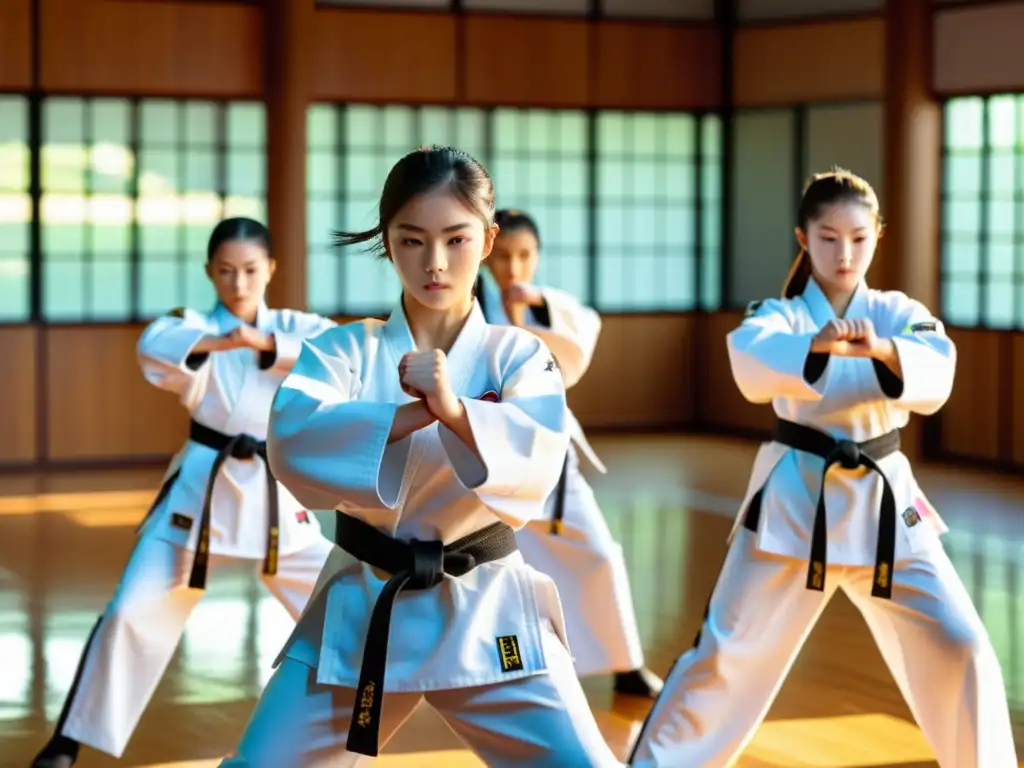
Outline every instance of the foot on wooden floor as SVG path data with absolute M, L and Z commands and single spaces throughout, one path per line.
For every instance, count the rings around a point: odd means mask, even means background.
M 621 694 L 644 697 L 653 699 L 657 697 L 663 686 L 663 681 L 647 668 L 643 667 L 629 672 L 615 674 L 614 692 Z
M 72 768 L 78 760 L 79 743 L 62 736 L 55 736 L 34 759 L 30 768 Z

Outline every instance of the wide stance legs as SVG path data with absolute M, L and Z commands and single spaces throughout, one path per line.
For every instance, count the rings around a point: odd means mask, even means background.
M 420 693 L 391 693 L 384 696 L 380 736 L 382 746 L 390 739 L 422 699 L 435 708 L 461 738 L 487 765 L 502 768 L 563 768 L 568 765 L 601 768 L 623 765 L 617 761 L 600 733 L 566 651 L 553 629 L 543 633 L 549 672 L 500 684 Z M 345 746 L 353 709 L 354 689 L 317 684 L 316 670 L 296 660 L 286 657 L 274 674 L 252 716 L 234 756 L 223 761 L 220 768 L 349 768 L 371 762 L 369 758 L 346 751 Z
M 805 561 L 758 553 L 753 532 L 741 528 L 730 548 L 696 646 L 679 659 L 654 707 L 635 750 L 631 765 L 646 768 L 722 768 L 743 751 L 767 712 L 792 663 L 835 588 L 841 585 L 865 617 L 886 661 L 943 768 L 1016 768 L 1017 764 L 1002 675 L 986 631 L 947 555 L 938 547 L 895 565 L 893 599 L 887 602 L 870 596 L 872 568 L 830 567 L 824 594 L 804 588 Z
M 97 623 L 86 645 L 52 742 L 36 760 L 36 767 L 71 765 L 77 755 L 77 744 L 84 744 L 120 758 L 138 722 L 175 651 L 188 618 L 204 592 L 187 587 L 193 554 L 161 539 L 143 534 L 131 555 L 115 594 Z M 296 620 L 307 602 L 323 564 L 334 545 L 325 538 L 322 542 L 296 553 L 280 557 L 276 576 L 264 577 L 264 583 Z M 226 560 L 215 557 L 211 559 L 211 571 Z

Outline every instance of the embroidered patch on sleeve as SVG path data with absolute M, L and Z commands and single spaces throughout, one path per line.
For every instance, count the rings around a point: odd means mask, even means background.
M 499 659 L 503 672 L 509 672 L 523 670 L 523 665 L 517 636 L 514 635 L 510 636 L 501 636 L 496 639 L 499 655 Z
M 756 300 L 758 301 L 753 301 L 748 304 L 744 316 L 745 319 L 751 317 L 756 314 L 762 305 L 764 300 Z
M 547 361 L 545 365 L 545 371 L 548 372 L 559 370 L 557 362 L 553 355 Z
M 305 510 L 301 510 L 296 512 L 296 518 L 299 523 L 308 524 L 310 523 L 309 513 Z
M 171 519 L 171 525 L 176 528 L 186 531 L 190 531 L 193 524 L 192 518 L 179 513 L 173 513 Z
M 902 515 L 904 521 L 908 528 L 913 527 L 921 521 L 921 518 L 917 510 L 912 505 L 904 511 Z

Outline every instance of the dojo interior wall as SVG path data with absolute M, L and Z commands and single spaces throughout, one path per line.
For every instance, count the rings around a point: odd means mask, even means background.
M 605 10 L 652 18 L 584 20 L 584 0 L 537 0 L 535 7 L 558 10 L 556 14 L 433 13 L 357 8 L 318 8 L 313 40 L 313 96 L 316 100 L 693 110 L 723 107 L 721 52 L 725 33 L 711 22 L 711 0 L 606 2 Z M 732 85 L 735 126 L 730 283 L 733 304 L 776 293 L 793 252 L 793 199 L 806 172 L 836 163 L 854 168 L 876 183 L 884 201 L 883 155 L 884 17 L 879 0 L 738 0 L 741 24 L 732 37 Z M 259 6 L 243 2 L 127 0 L 0 0 L 0 90 L 14 92 L 229 98 L 261 95 L 266 34 Z M 165 457 L 178 448 L 186 418 L 172 398 L 149 387 L 139 375 L 133 347 L 142 327 L 130 325 L 1 326 L 0 464 L 121 462 Z M 756 432 L 770 425 L 770 412 L 744 404 L 730 378 L 723 335 L 739 321 L 741 311 L 607 315 L 591 374 L 570 394 L 573 407 L 588 428 L 661 428 Z M 954 399 L 940 417 L 943 450 L 983 460 L 1024 463 L 1024 386 L 1005 388 L 1007 376 L 1024 383 L 1024 334 L 955 328 L 962 357 Z M 1024 16 L 1024 3 L 975 3 L 938 9 L 935 24 L 935 87 L 939 94 L 1024 89 L 1024 62 L 1013 56 L 1008 30 Z M 530 56 L 493 57 L 494 40 L 511 52 L 531 51 Z M 38 4 L 38 46 L 32 47 L 33 1 Z M 476 0 L 466 8 L 502 5 Z

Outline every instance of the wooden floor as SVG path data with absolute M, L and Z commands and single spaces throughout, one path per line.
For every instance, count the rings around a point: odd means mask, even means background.
M 116 583 L 132 543 L 133 529 L 153 495 L 159 470 L 37 476 L 8 474 L 0 477 L 0 766 L 26 767 L 57 717 L 86 635 Z M 592 481 L 610 524 L 626 551 L 641 631 L 650 666 L 661 675 L 692 641 L 723 554 L 731 517 L 744 490 L 755 446 L 747 441 L 695 438 L 613 438 L 594 440 L 611 473 Z M 239 568 L 214 581 L 192 618 L 178 652 L 122 761 L 83 751 L 82 768 L 119 765 L 206 768 L 232 748 L 291 624 L 282 608 L 262 590 L 251 569 Z M 814 766 L 818 768 L 918 767 L 936 765 L 856 611 L 841 594 L 830 605 L 752 745 L 738 763 L 739 768 Z M 1024 556 L 1024 481 L 953 467 L 925 466 L 918 471 L 921 484 L 952 527 L 945 543 L 987 626 L 1003 666 L 1020 756 L 1024 756 L 1024 594 L 1021 585 Z M 480 766 L 432 712 L 421 708 L 388 747 L 380 766 Z M 602 729 L 616 752 L 624 758 L 646 712 L 646 703 L 612 695 L 608 679 L 584 683 Z

